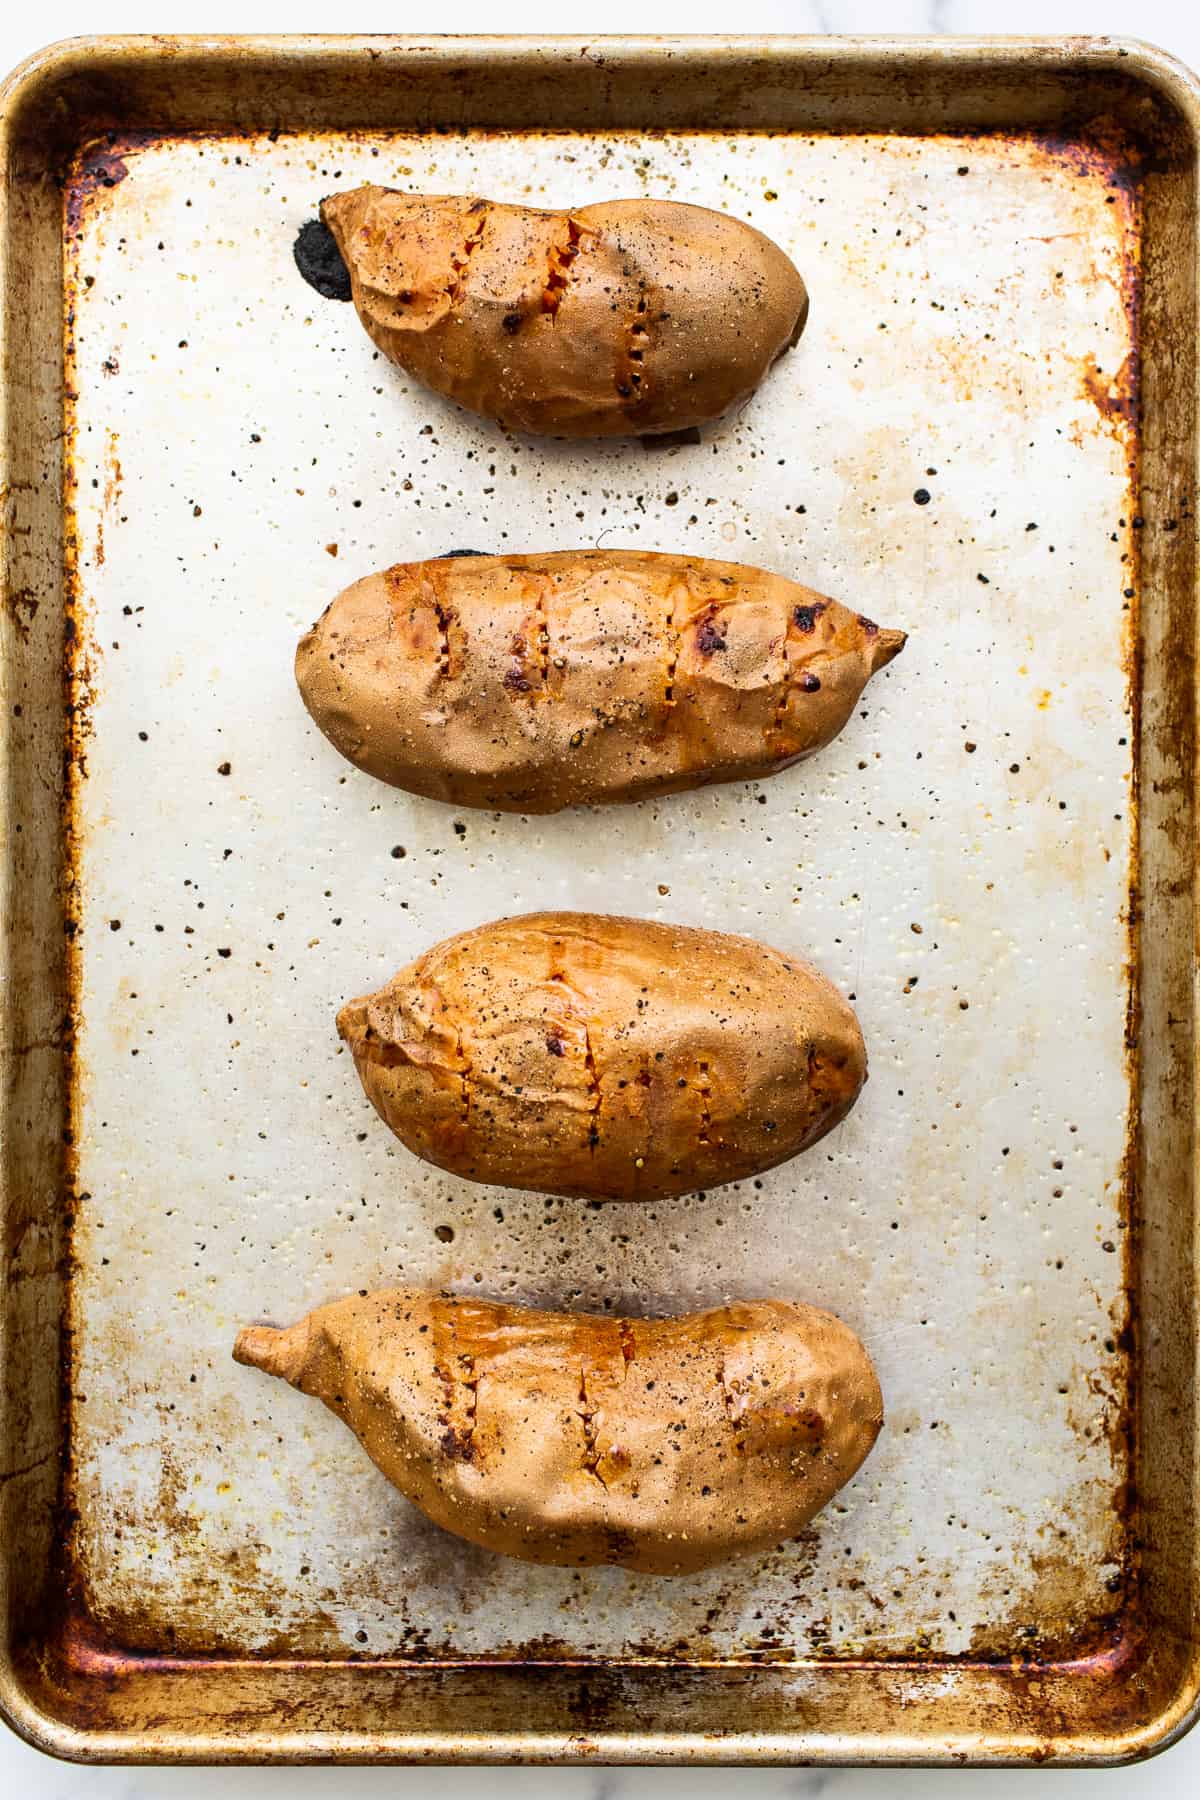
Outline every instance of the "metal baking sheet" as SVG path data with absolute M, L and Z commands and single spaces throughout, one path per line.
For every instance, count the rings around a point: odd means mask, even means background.
M 70 1228 L 59 1558 L 76 1669 L 125 1677 L 303 1666 L 331 1673 L 587 1667 L 611 1680 L 646 1666 L 792 1684 L 775 1730 L 712 1735 L 700 1751 L 664 1720 L 655 1755 L 872 1755 L 803 1717 L 831 1681 L 916 1670 L 945 1726 L 1007 1669 L 1027 1680 L 988 1756 L 1019 1753 L 1030 1678 L 1123 1668 L 1145 1611 L 1138 1493 L 1141 1073 L 1138 919 L 1148 847 L 1137 814 L 1148 662 L 1144 413 L 1147 159 L 1127 120 L 1099 113 L 1078 129 L 882 129 L 849 99 L 839 128 L 699 128 L 640 123 L 397 125 L 119 129 L 74 148 L 61 194 L 69 761 L 66 775 Z M 768 1293 L 809 1299 L 848 1319 L 878 1362 L 888 1424 L 861 1474 L 795 1543 L 686 1580 L 527 1567 L 441 1534 L 393 1491 L 331 1414 L 229 1361 L 239 1324 L 299 1313 L 352 1289 L 423 1282 L 540 1304 L 657 1313 Z M 463 812 L 380 787 L 344 764 L 307 721 L 290 672 L 296 638 L 342 585 L 389 562 L 445 552 L 581 546 L 681 551 L 758 563 L 802 579 L 911 636 L 832 748 L 777 780 L 542 820 Z M 870 1049 L 870 1083 L 849 1119 L 813 1152 L 755 1181 L 660 1205 L 587 1205 L 462 1183 L 415 1160 L 375 1120 L 332 1027 L 335 1009 L 451 930 L 544 905 L 615 911 L 745 932 L 814 958 L 854 999 Z M 793 254 L 813 294 L 808 332 L 749 404 L 691 445 L 559 444 L 509 436 L 425 393 L 376 355 L 350 308 L 319 300 L 298 278 L 291 243 L 325 191 L 362 181 L 544 204 L 638 192 L 716 206 L 753 221 Z M 588 1706 L 526 1754 L 633 1754 Z M 267 1754 L 405 1754 L 412 1742 L 290 1745 L 267 1711 Z M 1048 1754 L 1088 1754 L 1081 1703 Z M 481 1708 L 431 1750 L 462 1755 Z M 880 1713 L 877 1754 L 906 1753 L 900 1732 Z M 177 1755 L 166 1728 L 124 1748 Z

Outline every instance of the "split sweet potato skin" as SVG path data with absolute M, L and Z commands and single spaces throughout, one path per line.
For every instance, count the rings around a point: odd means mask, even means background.
M 540 555 L 472 556 L 400 564 L 344 589 L 298 645 L 295 675 L 306 706 L 321 731 L 356 766 L 393 785 L 460 806 L 546 814 L 574 804 L 623 802 L 717 782 L 766 777 L 828 745 L 847 722 L 869 678 L 901 650 L 906 638 L 785 577 L 735 563 L 634 551 L 574 551 Z
M 337 1019 L 368 1098 L 393 1132 L 422 1159 L 471 1180 L 589 1199 L 650 1200 L 712 1187 L 762 1172 L 815 1143 L 848 1113 L 866 1077 L 866 1050 L 854 1011 L 833 985 L 809 964 L 741 936 L 620 917 L 558 911 L 496 921 L 447 939 L 403 969 L 377 993 L 347 1002 Z
M 380 350 L 422 384 L 512 430 L 583 438 L 662 433 L 702 425 L 750 396 L 776 358 L 799 338 L 807 316 L 808 296 L 800 275 L 783 251 L 754 227 L 720 212 L 672 201 L 616 200 L 560 212 L 503 204 L 476 197 L 411 194 L 369 185 L 327 197 L 320 210 L 350 273 L 352 296 L 362 323 Z
M 285 1330 L 253 1325 L 239 1335 L 233 1355 L 319 1398 L 347 1423 L 387 1478 L 438 1525 L 484 1548 L 537 1563 L 585 1566 L 608 1563 L 655 1575 L 685 1575 L 747 1552 L 770 1548 L 800 1532 L 863 1463 L 883 1423 L 882 1397 L 871 1361 L 853 1331 L 830 1314 L 781 1300 L 756 1301 L 658 1320 L 552 1313 L 420 1290 L 400 1289 L 335 1301 Z

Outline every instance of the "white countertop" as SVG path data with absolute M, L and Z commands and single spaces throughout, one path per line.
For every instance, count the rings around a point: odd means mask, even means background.
M 372 0 L 332 8 L 304 0 L 208 0 L 203 7 L 180 0 L 129 0 L 98 13 L 78 0 L 53 0 L 31 13 L 17 8 L 0 27 L 0 66 L 7 67 L 54 39 L 94 32 L 380 31 L 515 32 L 723 32 L 735 27 L 745 32 L 1112 33 L 1147 38 L 1193 66 L 1200 66 L 1200 8 L 1181 0 L 1141 0 L 1136 6 L 1111 0 L 798 0 L 741 0 L 734 12 L 712 0 L 662 0 L 648 11 L 644 0 L 605 0 L 564 9 L 561 0 L 516 0 L 501 12 L 479 0 L 441 0 L 434 17 Z M 1158 1759 L 1133 1769 L 1108 1772 L 1025 1770 L 995 1772 L 846 1770 L 266 1769 L 255 1770 L 79 1768 L 53 1763 L 0 1728 L 0 1794 L 50 1800 L 257 1800 L 299 1792 L 328 1800 L 400 1792 L 415 1799 L 436 1792 L 446 1800 L 483 1800 L 483 1795 L 574 1796 L 586 1800 L 679 1800 L 736 1793 L 763 1800 L 820 1794 L 840 1800 L 905 1800 L 937 1789 L 946 1796 L 1070 1800 L 1096 1786 L 1129 1799 L 1200 1795 L 1200 1730 Z

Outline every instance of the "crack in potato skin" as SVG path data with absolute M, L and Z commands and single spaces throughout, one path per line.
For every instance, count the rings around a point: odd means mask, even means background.
M 617 200 L 560 213 L 457 196 L 415 195 L 370 185 L 327 197 L 320 210 L 346 265 L 359 318 L 382 353 L 428 387 L 509 429 L 560 436 L 595 437 L 679 431 L 706 423 L 749 397 L 777 358 L 800 338 L 809 302 L 801 275 L 778 245 L 750 225 L 722 213 L 673 201 Z
M 622 802 L 702 785 L 772 775 L 828 744 L 847 722 L 872 674 L 892 660 L 906 640 L 798 583 L 746 565 L 634 551 L 584 551 L 401 564 L 357 582 L 338 596 L 297 647 L 296 676 L 304 702 L 320 730 L 357 767 L 395 786 L 464 807 L 546 814 L 574 804 Z
M 883 1423 L 882 1397 L 869 1356 L 850 1328 L 826 1312 L 781 1300 L 750 1301 L 674 1318 L 650 1320 L 547 1312 L 421 1290 L 400 1289 L 335 1301 L 287 1329 L 251 1326 L 238 1336 L 234 1357 L 321 1399 L 352 1429 L 383 1474 L 438 1525 L 488 1549 L 535 1562 L 577 1566 L 611 1563 L 651 1574 L 680 1575 L 778 1544 L 802 1530 L 863 1463 Z
M 848 1113 L 866 1077 L 866 1053 L 853 1009 L 812 966 L 747 938 L 643 921 L 586 914 L 546 913 L 499 921 L 442 941 L 373 995 L 348 1002 L 337 1017 L 367 1095 L 389 1128 L 422 1159 L 472 1180 L 589 1199 L 655 1199 L 715 1186 L 768 1169 L 817 1141 Z

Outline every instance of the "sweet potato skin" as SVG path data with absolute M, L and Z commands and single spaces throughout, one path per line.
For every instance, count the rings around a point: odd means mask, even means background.
M 498 557 L 470 556 L 398 565 L 344 589 L 298 645 L 295 675 L 305 704 L 322 733 L 356 766 L 395 786 L 464 807 L 545 814 L 575 804 L 621 802 L 717 782 L 766 777 L 828 745 L 850 717 L 870 676 L 896 655 L 906 638 L 785 577 L 733 563 L 633 551 L 582 551 Z
M 596 1199 L 649 1200 L 712 1187 L 756 1174 L 810 1146 L 846 1116 L 866 1077 L 866 1056 L 857 1018 L 837 989 L 810 965 L 744 937 L 620 917 L 562 912 L 534 914 L 493 922 L 443 941 L 401 971 L 377 993 L 347 1002 L 338 1015 L 338 1031 L 350 1048 L 366 1094 L 389 1127 L 414 1154 L 461 1177 L 523 1189 Z
M 658 1321 L 548 1312 L 402 1288 L 334 1302 L 285 1330 L 253 1325 L 239 1335 L 233 1355 L 323 1400 L 354 1432 L 385 1476 L 438 1525 L 484 1548 L 537 1563 L 582 1566 L 610 1563 L 656 1575 L 684 1575 L 747 1552 L 770 1548 L 800 1532 L 863 1463 L 882 1425 L 882 1399 L 875 1371 L 857 1336 L 831 1314 L 781 1300 L 757 1301 Z
M 358 315 L 378 349 L 422 384 L 512 430 L 584 438 L 661 433 L 702 425 L 750 396 L 776 358 L 799 338 L 809 302 L 803 281 L 784 251 L 756 229 L 725 214 L 672 201 L 619 200 L 552 212 L 465 196 L 414 195 L 369 185 L 327 197 L 320 210 L 347 267 Z

